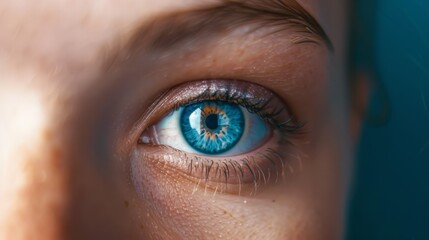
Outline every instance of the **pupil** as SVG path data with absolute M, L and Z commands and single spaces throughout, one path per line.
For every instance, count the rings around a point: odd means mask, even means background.
M 219 125 L 218 122 L 218 115 L 216 114 L 211 114 L 206 117 L 205 122 L 206 127 L 212 130 L 213 130 L 217 129 Z

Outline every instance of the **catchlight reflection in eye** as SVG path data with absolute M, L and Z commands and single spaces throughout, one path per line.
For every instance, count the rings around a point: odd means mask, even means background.
M 236 155 L 248 152 L 261 145 L 271 132 L 264 120 L 257 115 L 235 104 L 219 101 L 203 101 L 181 107 L 164 118 L 155 126 L 157 134 L 157 140 L 160 144 L 170 146 L 180 150 L 192 153 L 212 155 Z

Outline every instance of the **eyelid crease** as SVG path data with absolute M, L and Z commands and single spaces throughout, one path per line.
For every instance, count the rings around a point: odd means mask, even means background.
M 284 102 L 277 95 L 265 88 L 256 84 L 237 80 L 202 80 L 200 81 L 188 82 L 170 89 L 161 94 L 150 106 L 139 122 L 140 127 L 133 128 L 143 130 L 154 124 L 169 113 L 184 105 L 207 100 L 213 100 L 230 102 L 241 106 L 245 108 L 250 112 L 258 115 L 273 127 L 285 133 L 302 133 L 305 125 L 295 118 L 293 114 L 289 112 Z

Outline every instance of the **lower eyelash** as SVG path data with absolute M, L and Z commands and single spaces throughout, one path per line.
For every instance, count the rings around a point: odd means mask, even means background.
M 251 195 L 255 195 L 260 187 L 271 182 L 277 183 L 279 179 L 284 180 L 286 170 L 291 170 L 280 152 L 273 149 L 267 149 L 263 152 L 257 154 L 260 156 L 246 156 L 238 160 L 232 159 L 227 159 L 221 160 L 215 163 L 214 160 L 198 157 L 191 159 L 187 159 L 189 175 L 193 176 L 197 173 L 196 177 L 202 180 L 206 185 L 209 183 L 211 184 L 210 188 L 217 189 L 218 192 L 238 192 L 238 196 L 244 193 L 248 193 Z M 199 162 L 199 164 L 194 164 L 195 160 Z
M 192 191 L 195 192 L 203 185 L 204 189 L 211 188 L 215 193 L 228 193 L 241 195 L 244 194 L 255 195 L 261 187 L 270 183 L 276 183 L 280 180 L 284 181 L 286 175 L 286 171 L 293 171 L 293 167 L 287 158 L 285 153 L 272 148 L 268 148 L 252 155 L 247 155 L 237 159 L 232 158 L 218 159 L 216 160 L 186 153 L 167 146 L 159 145 L 145 146 L 158 149 L 152 151 L 159 157 L 147 156 L 145 157 L 156 161 L 157 165 L 166 170 L 170 169 L 179 170 L 184 177 L 192 179 L 195 183 Z M 165 152 L 165 155 L 160 152 Z M 172 153 L 169 156 L 168 152 Z

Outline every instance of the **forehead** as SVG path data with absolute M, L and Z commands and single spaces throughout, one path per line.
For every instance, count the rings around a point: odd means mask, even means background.
M 24 68 L 28 67 L 38 71 L 56 71 L 75 72 L 89 64 L 94 64 L 100 57 L 100 50 L 110 45 L 120 44 L 123 37 L 128 35 L 137 24 L 166 13 L 192 9 L 218 2 L 221 0 L 130 0 L 125 1 L 109 0 L 55 0 L 29 1 L 4 0 L 0 17 L 0 26 L 2 30 L 0 34 L 0 66 L 6 68 L 17 67 Z M 341 48 L 341 32 L 342 26 L 337 26 L 344 14 L 344 1 L 338 0 L 297 0 L 308 12 L 316 18 L 332 40 L 336 49 Z M 259 0 L 263 2 L 272 0 Z

